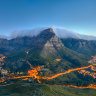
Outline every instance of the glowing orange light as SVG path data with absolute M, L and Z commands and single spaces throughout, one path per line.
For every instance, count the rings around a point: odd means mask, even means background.
M 62 60 L 58 58 L 57 60 L 56 58 L 56 61 L 60 61 Z

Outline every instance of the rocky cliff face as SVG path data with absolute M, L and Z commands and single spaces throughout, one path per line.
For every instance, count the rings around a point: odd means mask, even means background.
M 92 55 L 90 56 L 95 55 L 96 55 L 96 41 L 92 40 L 87 40 L 77 39 L 69 38 L 67 39 L 62 39 L 63 45 L 64 43 L 66 47 L 79 53 L 87 55 Z
M 48 40 L 44 46 L 42 52 L 41 53 L 42 57 L 44 54 L 44 58 L 46 56 L 48 56 L 48 54 L 54 54 L 52 53 L 57 54 L 57 50 L 61 50 L 59 49 L 64 48 L 64 46 L 60 39 L 56 36 L 52 36 L 54 37 L 50 38 L 50 40 Z
M 36 45 L 37 46 L 35 47 L 40 49 L 41 47 L 41 56 L 45 57 L 50 55 L 58 53 L 57 52 L 57 50 L 61 50 L 59 49 L 64 48 L 64 44 L 62 42 L 55 34 L 52 28 L 48 28 L 50 29 L 47 29 L 41 32 L 36 38 L 34 43 L 32 43 Z M 34 46 L 34 45 L 33 44 L 33 46 Z

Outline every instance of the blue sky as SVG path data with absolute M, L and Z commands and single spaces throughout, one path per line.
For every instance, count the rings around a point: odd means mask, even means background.
M 94 35 L 96 36 L 96 0 L 0 0 L 0 34 L 7 35 L 11 34 L 9 33 L 15 30 L 19 30 L 32 29 L 38 27 L 45 27 L 52 26 L 63 27 L 70 30 L 83 34 Z

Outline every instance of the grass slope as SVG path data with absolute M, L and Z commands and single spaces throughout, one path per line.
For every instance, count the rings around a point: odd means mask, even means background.
M 31 83 L 16 83 L 16 84 L 3 87 L 0 87 L 0 96 L 96 96 L 96 90 L 92 89 L 82 89 L 76 88 L 66 87 L 58 85 L 50 85 L 42 84 L 44 85 L 38 84 L 34 84 L 34 85 Z

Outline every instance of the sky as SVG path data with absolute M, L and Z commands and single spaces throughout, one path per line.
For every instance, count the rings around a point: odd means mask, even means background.
M 28 30 L 41 27 L 49 27 L 53 26 L 61 28 L 65 28 L 81 34 L 92 35 L 96 36 L 96 0 L 0 0 L 0 35 L 10 35 L 12 31 L 21 30 Z

